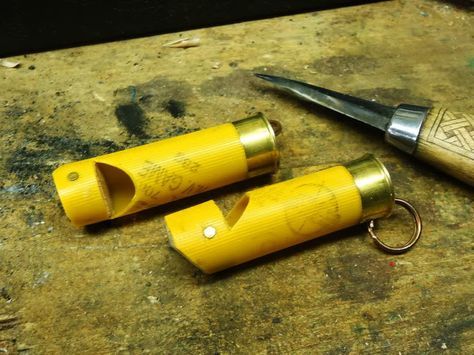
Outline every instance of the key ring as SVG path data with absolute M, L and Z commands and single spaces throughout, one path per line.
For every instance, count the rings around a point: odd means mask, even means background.
M 400 247 L 395 247 L 388 245 L 381 240 L 374 232 L 375 224 L 373 219 L 369 221 L 368 226 L 368 231 L 371 237 L 374 241 L 376 245 L 385 251 L 392 254 L 399 254 L 403 253 L 407 251 L 412 247 L 413 247 L 420 237 L 422 230 L 422 223 L 420 215 L 417 211 L 410 203 L 403 199 L 395 198 L 395 203 L 405 208 L 412 216 L 415 224 L 415 228 L 413 233 L 409 241 L 404 245 Z

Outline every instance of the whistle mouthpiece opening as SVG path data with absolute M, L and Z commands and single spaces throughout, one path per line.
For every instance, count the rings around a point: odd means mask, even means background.
M 279 158 L 274 131 L 271 124 L 261 113 L 255 116 L 167 139 L 97 157 L 63 165 L 53 172 L 53 177 L 60 200 L 69 219 L 77 226 L 81 226 L 119 217 L 227 185 L 259 175 L 273 172 L 278 168 Z

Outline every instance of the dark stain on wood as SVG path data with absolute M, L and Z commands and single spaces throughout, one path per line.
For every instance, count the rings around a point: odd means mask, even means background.
M 169 99 L 171 100 L 166 101 L 163 106 L 174 118 L 180 118 L 186 115 L 186 106 L 185 102 L 173 99 Z
M 453 310 L 442 315 L 436 325 L 437 325 L 432 331 L 433 335 L 429 345 L 439 350 L 444 349 L 462 351 L 463 347 L 461 346 L 462 342 L 461 341 L 464 333 L 467 339 L 469 333 L 474 330 L 474 317 L 467 304 L 466 304 L 456 306 Z
M 71 159 L 71 161 L 85 159 L 94 156 L 112 152 L 121 149 L 121 146 L 109 140 L 87 141 L 74 137 L 68 136 L 56 137 L 58 136 L 41 135 L 37 136 L 29 135 L 23 142 L 20 147 L 13 152 L 6 160 L 6 165 L 7 171 L 14 174 L 21 182 L 26 183 L 34 181 L 37 185 L 50 180 L 50 175 L 56 166 L 65 160 Z M 37 192 L 37 189 L 28 188 L 25 184 L 18 192 L 26 193 Z
M 393 273 L 388 264 L 381 264 L 374 260 L 373 256 L 368 254 L 349 254 L 341 257 L 332 258 L 328 259 L 325 271 L 327 278 L 325 285 L 327 290 L 341 300 L 358 302 L 363 303 L 369 300 L 383 300 L 389 297 L 390 292 L 393 279 Z M 370 314 L 365 317 L 370 320 Z
M 148 143 L 152 140 L 164 139 L 195 131 L 198 128 L 192 127 L 187 127 L 185 121 L 180 120 L 178 124 L 175 118 L 183 118 L 188 114 L 186 108 L 186 102 L 188 98 L 192 97 L 192 88 L 186 81 L 172 80 L 162 77 L 158 77 L 149 81 L 119 89 L 114 92 L 116 108 L 115 113 L 120 122 L 126 129 L 131 139 L 130 143 L 136 145 Z M 163 115 L 164 111 L 170 115 Z
M 202 94 L 209 96 L 226 96 L 243 98 L 244 97 L 248 97 L 250 93 L 250 82 L 252 79 L 252 74 L 249 70 L 236 69 L 226 76 L 217 76 L 200 84 Z
M 190 84 L 185 81 L 173 80 L 160 76 L 161 77 L 156 77 L 149 81 L 135 84 L 131 92 L 130 86 L 115 90 L 114 95 L 118 106 L 137 102 L 140 108 L 147 113 L 159 113 L 168 109 L 166 105 L 172 100 L 183 103 L 192 96 L 192 88 Z
M 44 223 L 44 216 L 42 212 L 38 210 L 37 210 L 35 206 L 30 206 L 24 213 L 25 222 L 29 227 L 33 227 L 42 223 Z
M 29 108 L 24 108 L 20 106 L 16 105 L 12 107 L 11 107 L 7 110 L 6 110 L 5 114 L 8 118 L 17 119 L 21 118 L 22 117 L 27 113 L 33 111 Z
M 0 290 L 0 297 L 6 301 L 9 302 L 11 302 L 12 298 L 9 293 L 9 292 L 6 287 L 2 287 Z
M 141 107 L 136 103 L 130 103 L 117 106 L 115 110 L 115 114 L 118 120 L 124 128 L 125 128 L 129 135 L 144 139 L 148 138 L 148 134 L 145 131 L 147 127 L 148 121 Z

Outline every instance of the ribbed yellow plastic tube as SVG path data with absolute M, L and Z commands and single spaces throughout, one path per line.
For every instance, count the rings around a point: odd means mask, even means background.
M 379 161 L 372 157 L 367 157 L 347 166 L 338 166 L 252 191 L 246 193 L 225 218 L 215 203 L 211 201 L 171 214 L 165 217 L 169 233 L 169 239 L 172 246 L 205 273 L 213 273 L 227 268 L 323 235 L 360 223 L 368 219 L 388 215 L 393 205 L 393 192 L 389 176 Z
M 80 226 L 118 217 L 242 180 L 250 176 L 275 171 L 279 159 L 271 126 L 263 116 L 259 115 L 232 123 L 225 124 L 157 142 L 61 166 L 53 172 L 54 181 L 62 204 L 67 215 L 75 225 Z

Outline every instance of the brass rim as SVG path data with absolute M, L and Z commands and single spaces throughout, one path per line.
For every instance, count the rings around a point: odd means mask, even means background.
M 234 122 L 232 123 L 236 129 L 245 152 L 248 168 L 248 173 L 249 177 L 260 175 L 266 173 L 272 173 L 278 168 L 279 160 L 279 154 L 277 149 L 275 133 L 271 124 L 261 113 L 254 116 Z

